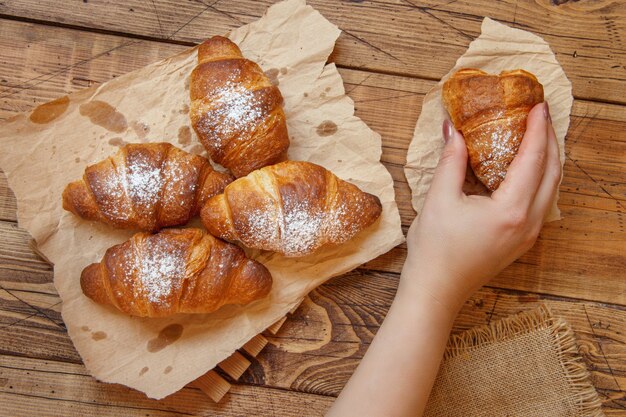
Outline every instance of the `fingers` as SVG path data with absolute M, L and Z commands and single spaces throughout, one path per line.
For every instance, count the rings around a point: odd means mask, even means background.
M 561 166 L 559 154 L 559 149 L 554 130 L 549 119 L 548 128 L 548 146 L 545 172 L 538 189 L 531 211 L 531 216 L 542 221 L 550 210 L 561 178 Z
M 527 118 L 527 127 L 518 152 L 508 169 L 505 179 L 497 190 L 492 194 L 492 198 L 497 199 L 504 198 L 515 206 L 528 210 L 533 202 L 544 174 L 548 149 L 548 110 L 545 103 L 541 103 L 534 106 Z
M 441 191 L 441 195 L 459 195 L 463 193 L 462 189 L 466 173 L 467 165 L 467 149 L 464 141 L 461 135 L 454 127 L 450 120 L 445 120 L 442 127 L 444 139 L 446 143 L 435 172 L 431 186 L 432 189 L 438 192 Z

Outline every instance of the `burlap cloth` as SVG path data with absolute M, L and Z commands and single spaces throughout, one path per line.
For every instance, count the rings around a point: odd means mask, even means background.
M 539 309 L 509 317 L 486 326 L 482 326 L 454 336 L 450 340 L 424 416 L 431 417 L 489 416 L 528 417 L 532 416 L 553 417 L 603 416 L 598 395 L 590 381 L 586 367 L 579 354 L 571 327 L 562 319 L 553 317 L 546 306 Z

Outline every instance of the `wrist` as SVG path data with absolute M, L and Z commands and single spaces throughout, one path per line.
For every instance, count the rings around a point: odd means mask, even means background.
M 453 272 L 449 271 L 442 267 L 437 267 L 431 263 L 410 261 L 407 259 L 401 274 L 401 277 L 396 296 L 399 302 L 408 303 L 419 301 L 426 302 L 435 306 L 439 306 L 444 309 L 450 314 L 454 316 L 459 312 L 469 295 L 462 291 L 455 282 L 464 279 L 461 277 L 456 277 Z
M 401 316 L 404 321 L 411 319 L 426 320 L 432 322 L 436 322 L 436 325 L 444 328 L 451 327 L 460 309 L 457 303 L 442 299 L 426 290 L 416 291 L 404 291 L 399 289 L 392 305 L 392 310 L 396 311 L 397 315 Z

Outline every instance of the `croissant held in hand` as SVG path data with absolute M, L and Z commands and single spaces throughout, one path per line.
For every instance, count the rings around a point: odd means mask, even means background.
M 505 71 L 497 75 L 491 75 L 477 69 L 462 69 L 457 72 L 443 84 L 443 102 L 454 124 L 463 134 L 468 150 L 470 164 L 478 179 L 491 191 L 496 190 L 504 178 L 510 164 L 516 155 L 526 129 L 526 119 L 533 106 L 544 101 L 543 87 L 533 74 L 523 70 Z
M 191 75 L 190 86 L 191 106 L 190 117 L 196 133 L 212 159 L 228 169 L 237 177 L 243 176 L 254 170 L 280 161 L 285 159 L 289 143 L 285 117 L 282 106 L 283 99 L 279 89 L 271 84 L 268 78 L 257 64 L 243 57 L 237 45 L 224 37 L 216 36 L 199 45 L 198 54 L 198 63 Z
M 84 294 L 98 303 L 111 305 L 127 314 L 144 317 L 163 317 L 178 313 L 210 313 L 227 304 L 246 304 L 269 294 L 272 283 L 271 275 L 262 264 L 247 258 L 239 247 L 222 241 L 198 229 L 168 229 L 156 234 L 138 233 L 124 243 L 108 248 L 101 262 L 90 265 L 83 270 L 80 282 Z
M 63 208 L 85 219 L 96 220 L 121 228 L 129 228 L 150 231 L 156 231 L 163 227 L 183 224 L 196 215 L 201 207 L 208 198 L 222 191 L 225 186 L 233 180 L 232 176 L 214 170 L 207 159 L 187 153 L 167 143 L 146 143 L 144 144 L 130 144 L 121 148 L 115 155 L 86 168 L 83 178 L 68 185 L 63 192 Z
M 331 172 L 320 166 L 306 162 L 287 161 L 279 164 L 263 168 L 235 181 L 226 187 L 223 194 L 212 197 L 201 210 L 201 220 L 212 234 L 231 241 L 239 241 L 248 247 L 274 251 L 290 256 L 300 256 L 308 254 L 328 243 L 343 243 L 374 222 L 380 216 L 382 209 L 380 201 L 376 196 L 364 192 L 355 186 L 338 178 Z

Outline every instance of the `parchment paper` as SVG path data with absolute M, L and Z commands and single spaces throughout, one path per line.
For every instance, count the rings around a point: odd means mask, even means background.
M 120 77 L 97 87 L 79 92 L 57 102 L 57 107 L 41 107 L 30 114 L 19 115 L 0 127 L 0 163 L 17 198 L 19 223 L 37 240 L 40 249 L 54 264 L 54 282 L 63 301 L 62 313 L 69 334 L 89 371 L 101 381 L 120 383 L 145 392 L 149 397 L 161 398 L 178 390 L 207 371 L 288 312 L 310 291 L 331 277 L 344 273 L 386 252 L 403 241 L 391 176 L 380 162 L 381 138 L 355 116 L 353 102 L 346 96 L 341 78 L 334 65 L 324 65 L 341 31 L 301 0 L 290 0 L 272 6 L 260 20 L 232 32 L 229 37 L 240 46 L 245 56 L 257 62 L 278 83 L 283 95 L 291 140 L 290 158 L 315 162 L 331 170 L 340 177 L 379 197 L 383 205 L 383 213 L 379 222 L 346 244 L 322 250 L 308 257 L 287 259 L 272 253 L 256 253 L 255 257 L 269 268 L 274 278 L 274 285 L 270 296 L 244 307 L 228 306 L 210 315 L 180 315 L 165 319 L 133 318 L 93 302 L 82 294 L 79 284 L 80 273 L 85 266 L 101 259 L 106 249 L 129 238 L 132 233 L 85 221 L 62 210 L 61 193 L 67 183 L 81 177 L 85 167 L 114 153 L 121 142 L 168 141 L 191 152 L 204 153 L 192 129 L 190 133 L 188 77 L 197 61 L 195 48 Z M 117 110 L 93 124 L 80 110 L 82 103 L 104 101 Z M 174 324 L 181 324 L 183 331 L 177 341 L 175 332 L 159 337 L 160 331 Z
M 571 84 L 547 43 L 541 38 L 529 32 L 509 27 L 486 17 L 482 23 L 480 36 L 470 43 L 467 51 L 458 59 L 453 69 L 425 96 L 421 113 L 417 122 L 412 141 L 409 146 L 405 174 L 412 191 L 412 205 L 418 214 L 422 207 L 443 147 L 441 127 L 444 120 L 449 117 L 442 103 L 441 90 L 444 82 L 451 74 L 464 67 L 478 68 L 490 73 L 497 74 L 504 70 L 523 69 L 534 74 L 544 87 L 544 98 L 549 104 L 554 127 L 560 150 L 561 165 L 565 164 L 564 139 L 568 129 L 570 112 L 573 101 L 571 90 Z M 487 191 L 468 168 L 468 175 L 464 189 L 468 193 L 484 195 Z M 560 220 L 560 212 L 557 205 L 558 193 L 546 221 Z

